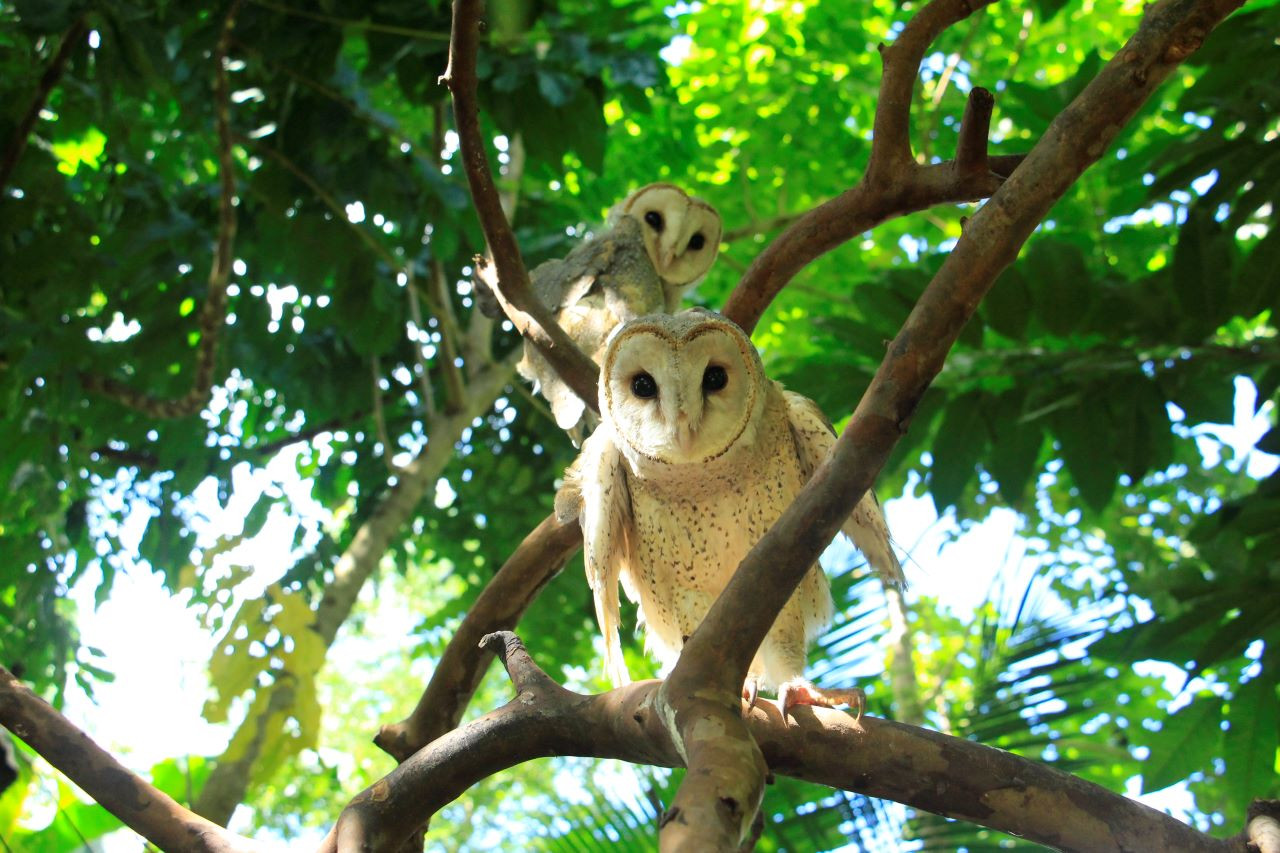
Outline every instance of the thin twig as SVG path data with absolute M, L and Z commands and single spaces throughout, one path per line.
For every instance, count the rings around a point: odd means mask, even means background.
M 260 140 L 253 140 L 246 137 L 237 137 L 241 143 L 253 147 L 255 151 L 265 155 L 279 164 L 305 184 L 312 192 L 331 212 L 337 221 L 344 224 L 381 260 L 391 269 L 398 269 L 401 265 L 401 261 L 368 230 L 351 221 L 346 212 L 345 207 L 310 175 L 284 153 Z
M 519 332 L 535 346 L 567 384 L 594 410 L 598 410 L 596 395 L 598 369 L 591 359 L 577 347 L 533 293 L 526 268 L 495 187 L 481 131 L 478 111 L 476 66 L 481 2 L 477 0 L 454 0 L 452 33 L 448 66 L 441 80 L 451 90 L 462 159 L 476 210 L 497 270 L 498 285 L 494 291 L 507 316 Z
M 198 317 L 200 336 L 191 388 L 181 397 L 173 399 L 158 398 L 109 377 L 86 375 L 83 379 L 86 387 L 157 419 L 178 419 L 198 413 L 206 405 L 214 380 L 220 334 L 227 317 L 229 283 L 233 267 L 233 250 L 237 225 L 235 209 L 236 176 L 232 149 L 233 137 L 230 125 L 230 88 L 227 73 L 227 56 L 240 0 L 234 0 L 229 7 L 214 54 L 214 103 L 218 142 L 217 147 L 220 192 L 218 229 L 215 248 L 208 279 L 207 295 Z
M 5 668 L 0 665 L 0 724 L 11 731 L 114 815 L 163 850 L 181 850 L 196 853 L 248 853 L 257 849 L 251 842 L 188 810 L 122 765 L 78 728 L 24 685 Z
M 883 66 L 870 158 L 865 175 L 849 190 L 801 215 L 758 255 L 725 304 L 724 314 L 750 333 L 769 304 L 796 273 L 814 259 L 888 219 L 939 204 L 981 200 L 996 190 L 1018 161 L 992 159 L 990 171 L 959 170 L 952 161 L 921 166 L 912 159 L 908 132 L 913 89 L 926 48 L 949 26 L 987 5 L 993 0 L 934 0 L 915 15 L 891 45 L 881 47 Z
M 264 0 L 250 0 L 253 4 L 285 14 L 308 19 L 337 26 L 402 36 L 414 39 L 445 42 L 449 39 L 449 33 L 425 30 L 356 19 L 341 18 Z
M 0 195 L 4 191 L 29 141 L 40 113 L 44 108 L 53 89 L 61 78 L 72 53 L 82 42 L 88 30 L 86 16 L 82 13 L 76 17 L 63 36 L 53 57 L 41 77 L 32 100 L 15 129 L 0 164 Z
M 435 416 L 434 394 L 429 371 L 422 353 L 423 346 L 421 341 L 411 340 L 415 363 L 419 372 L 419 381 L 422 394 L 425 414 L 429 419 Z M 420 334 L 427 334 L 422 317 L 412 261 L 405 268 L 407 300 L 411 321 Z
M 383 450 L 382 455 L 389 474 L 395 475 L 399 472 L 392 460 L 393 450 L 385 420 L 382 398 L 380 358 L 376 355 L 370 357 L 372 409 L 377 439 L 382 444 Z

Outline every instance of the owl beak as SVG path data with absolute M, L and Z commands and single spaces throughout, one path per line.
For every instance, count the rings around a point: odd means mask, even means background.
M 682 450 L 688 452 L 692 449 L 696 435 L 696 432 L 691 423 L 688 413 L 682 410 L 677 417 L 676 432 L 678 441 Z

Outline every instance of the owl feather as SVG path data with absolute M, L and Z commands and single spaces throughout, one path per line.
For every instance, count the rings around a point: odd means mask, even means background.
M 736 325 L 710 312 L 691 311 L 680 314 L 643 317 L 621 326 L 611 337 L 604 352 L 599 390 L 603 423 L 584 443 L 557 497 L 557 513 L 563 520 L 578 519 L 584 533 L 584 562 L 606 648 L 606 670 L 618 685 L 626 682 L 618 635 L 620 620 L 617 584 L 638 604 L 649 650 L 670 664 L 749 551 L 798 494 L 836 438 L 816 404 L 766 378 L 752 343 Z M 861 691 L 823 691 L 802 679 L 807 647 L 830 622 L 833 608 L 826 577 L 816 562 L 783 607 L 751 665 L 751 681 L 775 688 L 789 701 L 816 704 L 857 701 Z M 844 526 L 875 568 L 893 582 L 902 577 L 878 503 L 870 494 L 861 501 Z

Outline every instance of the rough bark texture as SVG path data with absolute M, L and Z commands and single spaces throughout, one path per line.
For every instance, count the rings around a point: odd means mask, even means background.
M 773 772 L 900 802 L 945 816 L 960 818 L 1068 851 L 1166 850 L 1243 852 L 1244 838 L 1220 840 L 1205 835 L 1167 815 L 1045 765 L 1003 751 L 907 725 L 825 709 L 798 708 L 785 723 L 774 705 L 764 702 L 745 716 L 745 723 Z M 478 780 L 527 760 L 552 755 L 603 757 L 664 766 L 682 765 L 680 750 L 658 713 L 660 682 L 644 681 L 597 696 L 584 696 L 562 689 L 538 669 L 514 635 L 505 633 L 488 636 L 484 644 L 502 657 L 518 693 L 507 705 L 436 740 L 353 800 L 320 851 L 386 850 Z
M 128 770 L 0 665 L 0 723 L 88 793 L 101 805 L 162 850 L 198 853 L 256 853 L 258 846 L 187 810 L 171 798 Z

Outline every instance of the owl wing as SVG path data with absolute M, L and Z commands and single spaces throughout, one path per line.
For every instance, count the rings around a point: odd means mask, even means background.
M 580 455 L 566 472 L 564 485 L 557 494 L 555 504 L 557 516 L 562 523 L 577 517 L 583 532 L 586 576 L 593 595 L 597 619 L 605 644 L 605 671 L 617 687 L 630 682 L 619 639 L 620 613 L 618 588 L 620 580 L 629 583 L 632 560 L 632 508 L 624 461 L 613 440 L 612 431 L 603 426 L 584 441 Z
M 905 585 L 905 578 L 899 561 L 893 549 L 889 532 L 880 504 L 873 491 L 868 490 L 841 527 L 843 531 L 866 557 L 883 581 L 901 588 Z M 788 407 L 788 419 L 794 443 L 799 457 L 802 475 L 806 483 L 836 441 L 836 436 L 831 425 L 815 402 L 797 393 L 784 391 Z

